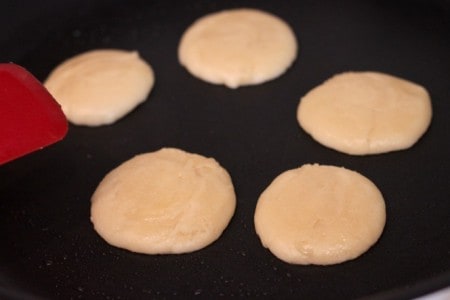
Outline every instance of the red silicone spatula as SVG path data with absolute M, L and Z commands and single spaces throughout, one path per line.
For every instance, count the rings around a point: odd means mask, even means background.
M 34 151 L 54 143 L 60 140 L 66 135 L 68 128 L 67 120 L 62 111 L 60 106 L 36 78 L 25 69 L 15 64 L 9 63 L 0 64 L 0 165 Z

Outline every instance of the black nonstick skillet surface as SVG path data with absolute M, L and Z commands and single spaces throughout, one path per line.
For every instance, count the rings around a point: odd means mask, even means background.
M 114 125 L 92 128 L 71 125 L 67 137 L 60 143 L 0 167 L 0 298 L 25 299 L 106 299 L 229 298 L 233 296 L 305 299 L 350 299 L 370 297 L 378 299 L 407 299 L 450 285 L 450 6 L 448 1 L 174 1 L 6 1 L 0 3 L 0 62 L 11 61 L 26 67 L 42 81 L 60 61 L 79 53 L 96 48 L 115 48 L 138 50 L 143 58 L 153 65 L 157 82 L 147 101 Z M 98 183 L 107 172 L 135 154 L 157 150 L 165 146 L 175 147 L 215 158 L 228 170 L 233 179 L 237 196 L 237 210 L 229 226 L 219 240 L 206 248 L 190 254 L 150 256 L 133 253 L 109 246 L 94 231 L 90 222 L 90 198 Z M 365 254 L 356 260 L 328 267 L 289 265 L 279 260 L 262 247 L 253 227 L 253 213 L 259 195 L 277 174 L 305 163 L 333 164 L 355 170 L 370 178 L 382 190 L 387 206 L 387 225 L 379 242 Z M 350 156 L 325 148 L 314 141 L 297 125 L 295 113 L 300 97 L 333 74 L 349 70 L 374 70 L 396 75 L 424 85 L 431 94 L 434 114 L 431 127 L 418 143 L 408 150 L 365 157 Z M 260 8 L 280 16 L 293 27 L 299 42 L 299 55 L 293 66 L 282 77 L 264 84 L 232 90 L 203 82 L 191 76 L 177 62 L 177 46 L 183 31 L 197 18 L 211 12 L 242 6 Z

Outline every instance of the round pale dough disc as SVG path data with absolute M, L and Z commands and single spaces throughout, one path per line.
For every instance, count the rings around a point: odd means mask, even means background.
M 170 254 L 190 252 L 203 248 L 217 239 L 226 227 L 234 213 L 236 202 L 234 190 L 229 174 L 213 159 L 171 148 L 164 148 L 159 151 L 138 155 L 111 171 L 100 183 L 92 197 L 91 218 L 95 229 L 109 244 L 135 252 L 150 254 Z
M 255 85 L 276 78 L 286 71 L 296 58 L 297 52 L 297 41 L 294 33 L 287 23 L 272 14 L 254 9 L 243 8 L 227 10 L 210 14 L 199 19 L 190 26 L 182 36 L 178 51 L 179 62 L 193 75 L 205 81 L 216 84 L 223 84 L 230 88 L 236 88 L 243 85 Z
M 70 122 L 77 125 L 97 126 L 111 124 L 123 117 L 146 99 L 154 84 L 154 74 L 150 65 L 140 58 L 138 52 L 109 49 L 86 52 L 73 57 L 63 62 L 54 69 L 44 83 L 44 85 L 62 107 L 63 111 Z
M 268 248 L 276 257 L 288 263 L 305 265 L 310 264 L 324 265 L 335 264 L 356 258 L 369 249 L 379 238 L 384 228 L 386 216 L 385 211 L 385 205 L 382 195 L 375 185 L 365 177 L 356 172 L 333 166 L 326 166 L 314 164 L 287 171 L 278 176 L 261 195 L 257 204 L 254 219 L 256 231 L 259 236 L 264 247 Z
M 300 126 L 318 142 L 328 147 L 348 154 L 357 155 L 376 154 L 409 148 L 423 135 L 429 126 L 432 116 L 431 100 L 426 90 L 421 86 L 397 77 L 377 72 L 346 72 L 335 76 L 308 92 L 300 101 L 297 112 L 297 118 Z

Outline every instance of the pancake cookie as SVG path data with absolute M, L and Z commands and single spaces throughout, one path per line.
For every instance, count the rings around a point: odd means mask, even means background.
M 301 127 L 317 141 L 328 147 L 348 154 L 357 155 L 375 154 L 410 148 L 425 133 L 431 121 L 432 115 L 431 101 L 428 92 L 421 86 L 397 77 L 377 72 L 346 72 L 335 76 L 308 92 L 300 101 L 297 112 L 297 119 Z
M 264 247 L 268 248 L 277 258 L 289 263 L 306 265 L 310 264 L 321 265 L 337 264 L 358 257 L 370 248 L 379 238 L 384 228 L 386 218 L 385 205 L 382 195 L 378 189 L 370 180 L 356 172 L 333 166 L 327 166 L 314 164 L 287 171 L 278 176 L 266 189 L 261 195 L 257 203 L 254 219 L 256 231 Z
M 159 151 L 138 155 L 120 165 L 105 176 L 92 196 L 91 219 L 95 229 L 104 240 L 114 246 L 145 254 L 173 254 L 191 252 L 205 247 L 218 239 L 228 224 L 234 212 L 236 203 L 234 189 L 229 174 L 213 159 L 171 148 L 164 148 Z
M 179 44 L 178 55 L 180 63 L 194 76 L 213 84 L 223 84 L 230 88 L 236 88 L 243 85 L 252 85 L 259 84 L 277 77 L 284 73 L 295 60 L 297 53 L 297 41 L 294 33 L 287 23 L 278 17 L 266 12 L 254 9 L 242 8 L 221 11 L 204 16 L 192 24 L 184 33 Z
M 111 124 L 123 117 L 146 99 L 154 84 L 154 74 L 150 65 L 140 58 L 136 51 L 127 51 L 111 49 L 94 50 L 80 54 L 65 61 L 58 66 L 51 72 L 44 85 L 61 106 L 68 120 L 72 123 L 78 125 L 95 126 Z

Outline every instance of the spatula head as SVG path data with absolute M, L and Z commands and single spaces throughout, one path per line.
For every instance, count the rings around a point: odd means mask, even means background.
M 15 64 L 9 63 L 4 63 L 0 65 L 0 165 L 61 140 L 66 135 L 68 128 L 67 120 L 62 111 L 60 106 L 50 94 L 35 77 L 23 68 Z

